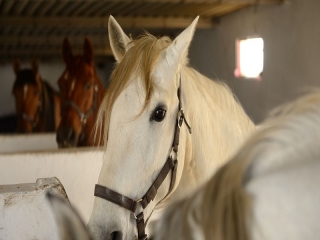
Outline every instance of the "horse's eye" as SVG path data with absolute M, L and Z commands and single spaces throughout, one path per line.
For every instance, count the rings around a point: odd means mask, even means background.
M 152 120 L 156 121 L 157 122 L 161 122 L 165 117 L 166 113 L 166 109 L 165 109 L 162 107 L 157 107 L 154 111 L 152 115 Z
M 93 85 L 91 83 L 87 83 L 85 87 L 88 91 L 91 87 Z

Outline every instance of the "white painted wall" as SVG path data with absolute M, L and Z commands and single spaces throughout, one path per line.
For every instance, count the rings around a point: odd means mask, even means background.
M 88 221 L 92 210 L 94 198 L 94 187 L 98 180 L 103 160 L 103 151 L 99 148 L 74 148 L 76 149 L 62 150 L 55 150 L 44 152 L 30 152 L 18 153 L 0 154 L 0 185 L 27 183 L 31 183 L 40 178 L 57 177 L 63 185 L 66 191 L 71 204 L 76 207 L 85 221 Z
M 35 133 L 31 134 L 14 134 L 0 135 L 0 153 L 19 152 L 37 150 L 48 150 L 57 149 L 58 147 L 56 140 L 56 134 L 54 133 Z
M 194 37 L 190 50 L 191 65 L 209 77 L 223 79 L 232 88 L 249 115 L 256 122 L 260 122 L 269 110 L 278 105 L 292 99 L 301 93 L 304 89 L 309 87 L 320 86 L 320 0 L 290 0 L 289 3 L 260 5 L 255 13 L 253 8 L 244 9 L 224 17 L 220 20 L 220 25 L 214 30 L 197 30 Z M 259 34 L 264 39 L 265 49 L 265 64 L 262 81 L 239 80 L 235 78 L 233 74 L 235 67 L 235 39 L 239 37 L 245 37 Z

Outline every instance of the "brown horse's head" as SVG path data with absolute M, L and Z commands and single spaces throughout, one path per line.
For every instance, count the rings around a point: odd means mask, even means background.
M 38 69 L 38 62 L 34 59 L 31 63 L 31 69 L 21 69 L 21 65 L 20 60 L 16 59 L 13 64 L 13 68 L 16 75 L 16 79 L 14 83 L 12 91 L 15 97 L 16 113 L 18 117 L 17 127 L 16 132 L 33 132 L 38 124 L 40 115 L 41 107 L 41 95 L 42 83 Z
M 67 38 L 63 43 L 63 57 L 66 67 L 58 81 L 61 97 L 61 121 L 57 133 L 57 140 L 59 147 L 71 147 L 92 145 L 91 135 L 91 131 L 95 122 L 97 111 L 101 101 L 101 94 L 104 94 L 103 86 L 97 76 L 94 65 L 93 47 L 89 39 L 85 38 L 82 56 L 73 56 L 71 46 Z

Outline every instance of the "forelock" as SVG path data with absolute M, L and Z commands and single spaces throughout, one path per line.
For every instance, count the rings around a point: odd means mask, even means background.
M 130 81 L 138 78 L 142 81 L 146 94 L 144 105 L 141 111 L 141 114 L 148 104 L 151 97 L 152 97 L 154 86 L 151 76 L 155 68 L 159 58 L 164 49 L 168 47 L 172 41 L 167 37 L 157 38 L 147 33 L 134 40 L 129 43 L 129 49 L 125 54 L 121 62 L 116 65 L 111 77 L 110 83 L 100 107 L 97 122 L 96 129 L 100 129 L 104 128 L 103 141 L 106 145 L 111 112 L 114 104 L 122 91 L 129 85 Z

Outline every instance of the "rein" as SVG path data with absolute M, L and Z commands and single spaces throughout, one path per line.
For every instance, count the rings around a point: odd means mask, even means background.
M 63 108 L 65 108 L 69 106 L 73 108 L 75 110 L 79 117 L 82 124 L 82 130 L 80 135 L 80 139 L 81 141 L 84 137 L 84 128 L 90 115 L 96 110 L 97 106 L 97 102 L 98 86 L 99 85 L 95 84 L 94 89 L 93 103 L 90 108 L 87 112 L 82 112 L 82 111 L 78 105 L 74 102 L 70 100 L 68 100 L 63 104 Z
M 94 196 L 102 198 L 128 210 L 132 212 L 133 216 L 136 220 L 136 224 L 138 232 L 138 240 L 148 240 L 147 236 L 145 232 L 146 223 L 145 223 L 143 211 L 137 214 L 136 213 L 137 208 L 139 203 L 144 210 L 148 205 L 155 197 L 159 188 L 167 176 L 170 171 L 172 171 L 171 178 L 170 186 L 167 195 L 163 198 L 166 198 L 172 191 L 176 181 L 176 175 L 178 163 L 178 159 L 174 160 L 171 154 L 170 154 L 166 162 L 157 177 L 148 190 L 144 196 L 138 200 L 134 200 L 130 198 L 116 192 L 104 186 L 97 184 L 95 186 Z M 180 129 L 184 121 L 191 135 L 191 128 L 185 118 L 181 104 L 181 92 L 179 87 L 178 91 L 179 107 L 175 129 L 174 137 L 172 145 L 172 151 L 176 153 L 177 157 L 178 150 L 180 133 Z

